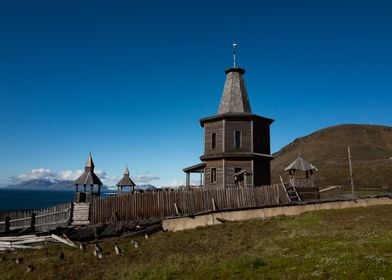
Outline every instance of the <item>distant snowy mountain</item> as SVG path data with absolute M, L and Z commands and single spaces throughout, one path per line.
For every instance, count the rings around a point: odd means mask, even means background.
M 141 185 L 137 185 L 135 188 L 135 189 L 140 190 L 153 190 L 157 189 L 156 187 L 150 184 L 143 184 Z
M 6 186 L 6 188 L 11 189 L 36 190 L 60 190 L 64 191 L 65 190 L 74 191 L 75 187 L 72 181 L 59 180 L 51 178 L 46 178 L 44 179 L 36 179 L 20 182 L 21 183 Z M 111 189 L 105 186 L 101 186 L 101 191 L 104 191 L 109 190 Z

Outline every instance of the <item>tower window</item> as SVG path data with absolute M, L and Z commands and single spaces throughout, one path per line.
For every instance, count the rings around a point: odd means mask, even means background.
M 241 134 L 242 134 L 241 131 L 235 131 L 235 149 L 240 149 L 241 147 L 242 141 L 241 137 L 242 139 Z
M 216 168 L 211 168 L 211 183 L 216 183 L 217 179 L 216 174 Z
M 216 133 L 212 133 L 212 140 L 211 138 L 212 142 L 212 149 L 215 149 L 216 147 Z

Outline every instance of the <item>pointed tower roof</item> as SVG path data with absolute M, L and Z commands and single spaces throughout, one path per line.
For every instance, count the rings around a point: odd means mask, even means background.
M 131 180 L 128 167 L 126 164 L 125 170 L 124 168 L 123 178 L 115 185 L 119 187 L 128 186 L 134 187 L 135 185 L 135 183 Z
M 129 171 L 127 164 L 124 170 L 124 174 L 123 172 L 124 175 L 129 175 L 130 174 Z
M 317 168 L 307 161 L 300 156 L 297 156 L 299 157 L 290 164 L 290 165 L 285 168 L 285 171 L 294 170 L 305 171 L 318 170 Z
M 94 173 L 94 163 L 92 158 L 91 151 L 85 165 L 85 170 L 83 174 L 77 179 L 74 182 L 75 185 L 99 185 L 99 186 L 103 185 L 101 181 L 98 176 Z
M 243 69 L 238 67 L 234 67 L 229 69 L 225 71 L 226 75 L 226 78 L 222 95 L 218 112 L 218 114 L 231 113 L 251 113 L 251 109 L 243 75 L 246 71 Z
M 85 164 L 85 168 L 91 168 L 89 169 L 94 170 L 95 165 L 94 164 L 91 153 L 90 151 L 89 155 L 88 159 L 87 159 Z

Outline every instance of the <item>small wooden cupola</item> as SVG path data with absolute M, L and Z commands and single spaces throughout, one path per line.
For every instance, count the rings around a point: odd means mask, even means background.
M 122 192 L 123 191 L 123 187 L 129 187 L 132 189 L 132 193 L 134 193 L 134 190 L 136 185 L 132 180 L 130 177 L 130 173 L 127 165 L 124 170 L 123 176 L 122 178 L 116 185 L 118 188 L 118 192 Z
M 95 166 L 92 157 L 91 153 L 90 153 L 85 165 L 85 169 L 83 174 L 77 179 L 74 182 L 76 195 L 77 193 L 76 200 L 78 202 L 85 202 L 89 201 L 92 196 L 100 196 L 101 189 L 102 183 L 98 176 L 95 174 L 94 170 Z M 79 185 L 83 185 L 83 191 L 79 193 Z M 90 188 L 89 193 L 88 193 L 86 186 L 90 186 Z M 97 186 L 97 190 L 95 191 L 93 186 Z
M 300 156 L 296 159 L 284 169 L 287 171 L 289 175 L 290 184 L 291 186 L 300 187 L 314 187 L 314 177 L 315 171 L 319 170 L 313 165 L 304 159 Z

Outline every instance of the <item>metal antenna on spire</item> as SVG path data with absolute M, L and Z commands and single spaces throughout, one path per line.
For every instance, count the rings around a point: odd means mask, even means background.
M 234 69 L 236 66 L 236 51 L 237 43 L 233 43 L 233 55 Z

